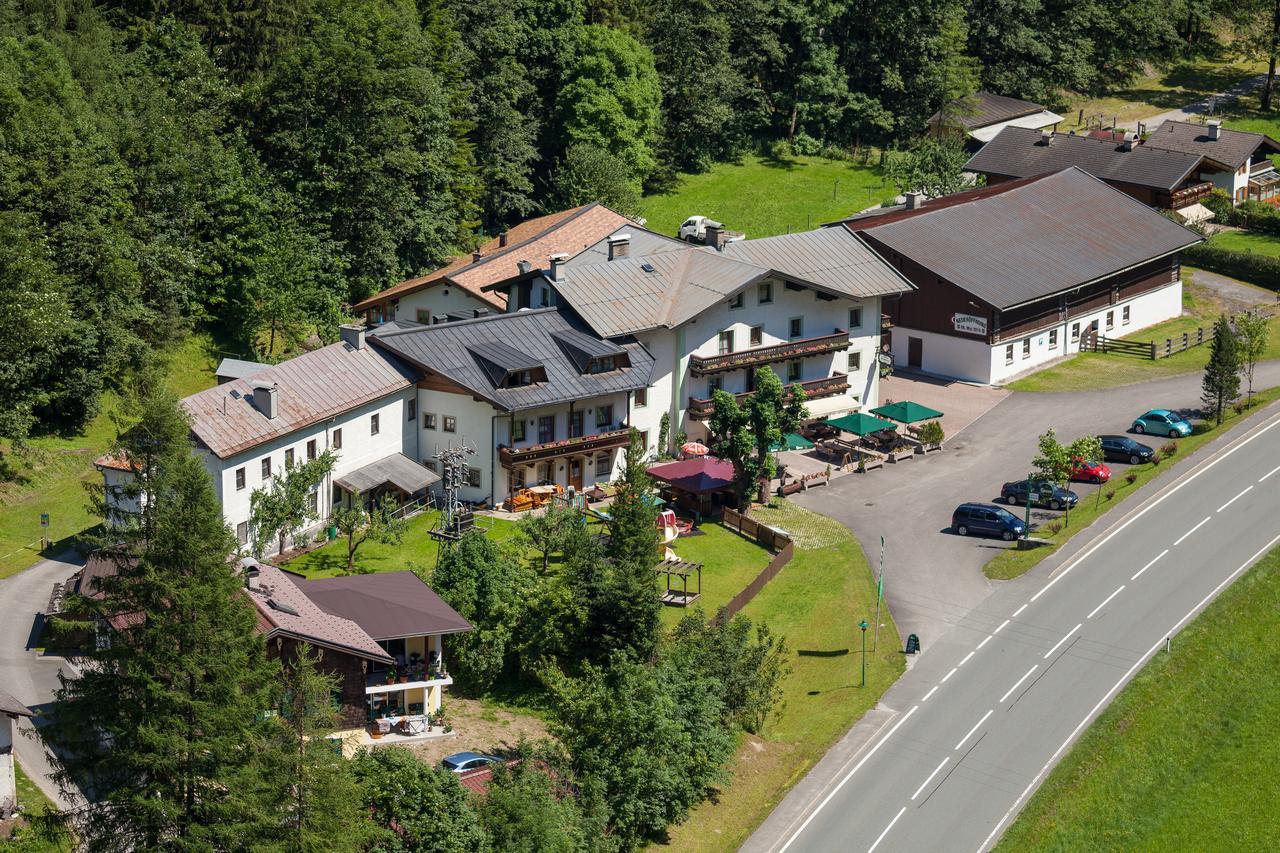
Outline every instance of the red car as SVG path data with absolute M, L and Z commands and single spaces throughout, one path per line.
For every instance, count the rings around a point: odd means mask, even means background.
M 1082 460 L 1075 460 L 1070 476 L 1072 481 L 1097 483 L 1107 482 L 1111 476 L 1111 472 L 1108 466 L 1100 462 L 1090 462 Z

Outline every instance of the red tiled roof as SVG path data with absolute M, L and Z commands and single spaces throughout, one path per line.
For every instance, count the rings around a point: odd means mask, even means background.
M 539 267 L 546 267 L 550 255 L 563 252 L 574 256 L 625 225 L 636 223 L 598 203 L 586 205 L 528 220 L 509 229 L 506 234 L 506 245 L 502 247 L 500 237 L 495 237 L 480 247 L 481 261 L 474 261 L 471 255 L 458 256 L 447 265 L 424 275 L 398 283 L 352 306 L 353 311 L 359 312 L 443 281 L 451 282 L 494 307 L 505 308 L 505 295 L 484 289 L 489 286 L 520 275 L 518 261 L 527 260 Z
M 109 453 L 100 456 L 94 461 L 95 467 L 102 469 L 110 469 L 131 473 L 132 469 L 128 460 L 127 456 L 122 453 Z
M 458 781 L 463 787 L 479 795 L 486 795 L 492 781 L 493 773 L 492 769 L 486 766 L 459 774 Z
M 258 590 L 244 590 L 258 611 L 260 626 L 264 621 L 268 626 L 267 637 L 280 633 L 328 646 L 365 658 L 380 661 L 392 661 L 391 657 L 356 622 L 325 612 L 303 592 L 299 585 L 304 580 L 294 581 L 297 576 L 273 566 L 259 563 L 254 566 L 259 571 Z

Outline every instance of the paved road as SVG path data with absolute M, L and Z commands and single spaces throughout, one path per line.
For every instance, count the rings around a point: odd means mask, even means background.
M 42 655 L 31 649 L 39 615 L 46 609 L 54 583 L 66 580 L 80 568 L 78 564 L 63 560 L 47 560 L 0 582 L 0 686 L 36 712 L 47 709 L 59 684 L 58 671 L 67 664 L 61 657 Z M 22 736 L 17 739 L 15 750 L 22 766 L 47 795 L 65 809 L 70 806 L 47 776 L 51 768 L 43 743 L 36 737 Z M 25 736 L 32 733 L 31 722 L 23 721 L 20 727 Z
M 937 565 L 933 578 L 951 581 L 934 585 L 923 571 L 902 589 L 910 559 L 890 560 L 899 600 L 920 623 L 944 629 L 872 713 L 803 780 L 745 846 L 744 850 L 980 850 L 989 845 L 1073 739 L 1144 661 L 1202 605 L 1280 535 L 1280 410 L 1278 403 L 1156 480 L 1068 547 L 1068 553 L 987 594 L 970 565 L 985 554 L 969 552 L 978 544 L 958 539 L 957 558 Z M 1018 439 L 1000 426 L 1011 422 L 1032 435 L 1045 424 L 1028 422 L 1051 397 L 1015 394 L 967 431 L 975 485 L 989 483 L 990 441 Z M 1122 407 L 1130 394 L 1175 396 L 1192 392 L 1186 377 L 1127 389 L 1059 396 L 1061 423 L 1095 430 L 1115 428 L 1096 408 L 1095 394 Z M 912 552 L 927 535 L 912 536 L 910 514 L 899 511 L 901 551 Z M 1280 368 L 1271 364 L 1267 385 L 1275 383 Z
M 1166 120 L 1189 121 L 1195 116 L 1220 112 L 1224 102 L 1232 100 L 1240 95 L 1249 93 L 1263 85 L 1267 77 L 1265 73 L 1244 80 L 1225 92 L 1209 96 L 1201 100 L 1178 109 L 1165 112 L 1139 120 L 1150 130 L 1154 130 Z

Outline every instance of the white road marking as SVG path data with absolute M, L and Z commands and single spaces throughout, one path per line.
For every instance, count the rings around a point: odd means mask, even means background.
M 1088 614 L 1087 619 L 1091 618 L 1098 613 L 1101 609 L 1121 592 L 1125 589 L 1125 585 L 1122 585 L 1110 595 Z
M 1167 638 L 1175 634 L 1229 584 L 1258 559 L 1280 541 L 1279 534 L 1235 570 L 1167 631 L 1162 633 L 1161 638 L 1143 655 L 1133 665 L 1106 693 L 1067 737 L 1040 770 L 978 848 L 978 853 L 986 851 L 1005 823 L 1015 814 L 1023 800 L 1028 796 L 1059 757 L 1106 703 L 1159 648 L 1165 645 Z
M 993 638 L 994 634 L 987 636 L 984 640 L 979 643 L 975 650 L 979 650 L 989 642 Z
M 1168 549 L 1165 549 L 1141 569 L 1131 577 L 1131 581 L 1135 580 L 1156 562 L 1168 553 Z
M 1280 466 L 1278 466 L 1259 479 L 1259 483 L 1260 482 L 1264 481 L 1274 474 L 1280 471 Z
M 934 685 L 925 695 L 922 699 L 922 702 L 926 701 L 939 689 L 940 685 Z
M 876 743 L 841 780 L 827 795 L 811 813 L 780 849 L 777 853 L 784 853 L 806 828 L 813 819 L 830 801 L 839 791 L 858 771 L 916 711 L 920 705 L 914 705 L 902 718 L 898 720 L 885 736 Z
M 1071 635 L 1082 627 L 1082 622 L 1065 635 L 1044 655 L 1044 659 L 1048 659 Z
M 890 822 L 878 837 L 868 850 L 868 853 L 872 853 L 896 823 L 906 810 L 905 805 Z
M 950 756 L 944 758 L 940 764 L 929 775 L 912 796 L 911 800 L 915 800 L 919 795 L 929 784 L 942 769 L 950 760 Z
M 1029 605 L 1029 603 L 1025 603 L 1017 609 L 1013 614 L 1011 618 L 1017 618 Z
M 957 666 L 962 666 L 970 660 L 976 653 L 976 651 L 972 651 L 968 653 Z
M 1011 619 L 1005 619 L 993 632 L 993 634 L 997 634 L 1005 627 L 1010 623 Z
M 1031 598 L 1030 603 L 1035 601 L 1084 560 L 1131 524 L 1214 466 L 1222 462 L 1232 454 L 1280 424 L 1280 418 L 1276 418 L 1267 426 L 1258 428 L 1255 432 L 1217 457 L 1206 462 L 1182 481 L 1160 496 L 1117 527 L 1074 559 Z M 1266 477 L 1276 472 L 1278 468 L 1270 472 Z
M 1038 669 L 1039 665 L 1033 665 L 1030 670 L 1026 673 L 1000 698 L 999 702 L 1002 703 L 1028 678 Z
M 1220 513 L 1245 494 L 1252 490 L 1253 486 L 1251 484 L 1241 492 L 1217 509 L 1216 512 Z
M 950 677 L 956 673 L 958 667 L 954 667 L 941 679 L 940 683 L 945 683 Z
M 989 709 L 975 725 L 961 740 L 954 749 L 959 750 L 963 745 L 978 729 L 992 714 L 994 709 Z
M 1211 516 L 1206 516 L 1204 519 L 1177 539 L 1174 544 L 1175 548 L 1178 545 L 1190 536 L 1206 523 L 1211 520 Z

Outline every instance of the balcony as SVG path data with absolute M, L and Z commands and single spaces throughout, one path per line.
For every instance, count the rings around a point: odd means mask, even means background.
M 845 393 L 850 387 L 846 373 L 837 373 L 831 376 L 787 385 L 785 389 L 789 391 L 798 387 L 804 390 L 807 399 L 817 399 L 834 396 Z M 701 421 L 710 417 L 714 409 L 713 400 L 690 397 L 689 401 L 688 414 L 691 419 Z M 740 404 L 745 401 L 753 392 L 746 392 L 733 395 Z
M 402 682 L 397 679 L 389 683 L 386 671 L 367 673 L 366 680 L 365 694 L 370 695 L 402 692 L 413 689 L 452 685 L 453 681 L 449 674 L 441 672 L 424 672 L 419 676 L 409 676 L 407 680 Z
M 1198 202 L 1209 195 L 1213 190 L 1215 185 L 1209 181 L 1184 186 L 1170 193 L 1169 198 L 1169 208 L 1176 210 Z
M 692 356 L 690 360 L 690 371 L 693 376 L 700 376 L 801 358 L 815 356 L 847 349 L 850 344 L 847 330 L 838 329 L 827 335 L 790 341 L 778 344 L 753 348 L 714 356 Z
M 533 445 L 525 448 L 514 448 L 503 446 L 499 448 L 499 458 L 502 466 L 528 465 L 547 460 L 566 456 L 591 453 L 596 451 L 614 449 L 627 446 L 630 440 L 630 428 L 622 427 L 610 431 L 573 438 Z
M 1272 170 L 1274 166 L 1272 162 L 1268 157 L 1261 160 L 1250 164 L 1249 172 L 1251 177 L 1260 173 Z

